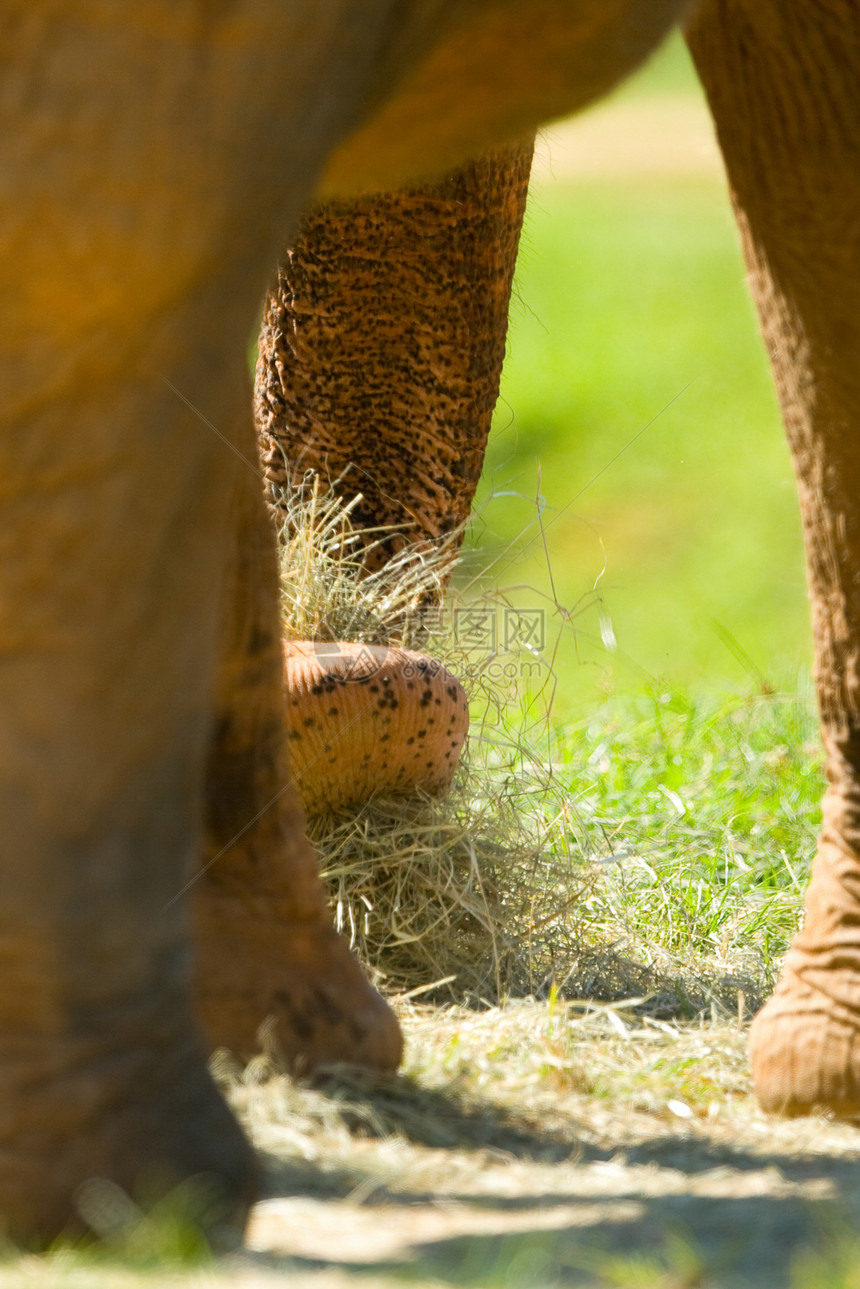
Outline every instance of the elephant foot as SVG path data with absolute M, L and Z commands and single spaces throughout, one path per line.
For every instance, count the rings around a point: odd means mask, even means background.
M 245 1060 L 260 1050 L 260 1025 L 271 1017 L 274 1023 L 269 1037 L 292 1073 L 304 1075 L 327 1063 L 347 1062 L 382 1071 L 395 1070 L 402 1056 L 402 1036 L 394 1012 L 367 980 L 355 956 L 331 924 L 329 911 L 324 905 L 314 920 L 281 920 L 270 915 L 256 919 L 230 899 L 207 899 L 204 912 L 198 903 L 197 947 L 199 967 L 197 1002 L 199 1021 L 212 1047 L 226 1047 Z
M 807 916 L 804 927 L 795 938 L 775 993 L 753 1022 L 750 1035 L 750 1051 L 755 1089 L 762 1108 L 769 1112 L 796 1116 L 824 1109 L 846 1118 L 860 1117 L 860 944 L 856 933 L 860 922 L 860 860 L 835 827 L 825 828 L 816 855 L 806 899 Z M 832 801 L 825 800 L 825 817 L 836 812 Z
M 860 1118 L 860 1013 L 833 998 L 831 991 L 839 975 L 831 968 L 826 993 L 787 966 L 775 993 L 752 1023 L 749 1044 L 755 1091 L 761 1107 L 770 1113 L 794 1116 L 827 1110 L 842 1118 Z
M 184 1036 L 179 1053 L 167 1051 L 162 1034 L 147 1045 L 141 1035 L 132 1049 L 114 1046 L 112 1053 L 94 1066 L 86 1043 L 73 1056 L 64 1073 L 57 1072 L 53 1048 L 41 1061 L 39 1074 L 4 1069 L 0 1128 L 0 1233 L 27 1247 L 43 1247 L 61 1235 L 90 1231 L 103 1238 L 120 1240 L 139 1213 L 172 1193 L 189 1219 L 199 1225 L 217 1246 L 240 1241 L 249 1207 L 257 1193 L 257 1168 L 253 1152 L 209 1075 L 197 1040 Z

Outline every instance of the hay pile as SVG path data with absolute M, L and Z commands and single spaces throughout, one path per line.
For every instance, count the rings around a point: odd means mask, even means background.
M 318 825 L 311 835 L 321 854 L 324 878 L 334 903 L 336 920 L 366 964 L 383 976 L 386 987 L 397 993 L 492 1003 L 509 995 L 544 994 L 560 972 L 565 973 L 575 948 L 571 917 L 582 883 L 580 874 L 559 864 L 550 844 L 516 812 L 516 797 L 491 784 L 476 785 L 474 767 L 465 767 L 445 801 L 417 800 L 370 803 L 355 817 Z
M 546 821 L 550 776 L 530 765 L 527 750 L 504 740 L 495 719 L 508 700 L 488 678 L 486 661 L 447 636 L 438 607 L 456 561 L 459 533 L 437 546 L 406 547 L 379 571 L 366 573 L 367 543 L 349 524 L 352 508 L 315 480 L 279 498 L 281 515 L 281 596 L 283 632 L 288 639 L 345 640 L 418 647 L 441 658 L 466 687 L 472 712 L 472 731 L 452 788 L 446 799 L 373 800 L 356 815 L 315 820 L 310 826 L 338 926 L 388 991 L 439 999 L 495 1002 L 508 995 L 545 994 L 553 981 L 567 972 L 575 948 L 571 917 L 584 883 L 584 867 L 567 853 L 561 830 Z M 392 530 L 380 529 L 373 537 L 381 542 Z
M 310 479 L 278 496 L 273 510 L 279 527 L 281 614 L 283 636 L 290 640 L 355 641 L 373 645 L 395 644 L 416 649 L 426 640 L 445 587 L 457 561 L 460 533 L 454 533 L 436 547 L 406 545 L 378 571 L 367 571 L 368 556 L 391 535 L 391 528 L 355 530 L 350 515 L 362 499 L 360 495 L 345 504 L 331 487 L 324 487 L 315 474 Z
M 690 1016 L 713 1010 L 735 1016 L 739 1005 L 755 1011 L 763 986 L 753 975 L 731 975 L 711 961 L 679 960 L 654 944 L 631 943 L 622 918 L 607 917 L 606 900 L 591 899 L 605 874 L 592 860 L 595 846 L 552 770 L 553 744 L 535 753 L 536 734 L 527 711 L 518 731 L 512 723 L 510 690 L 490 676 L 493 660 L 452 635 L 438 609 L 457 558 L 459 533 L 438 547 L 406 547 L 380 570 L 366 573 L 367 534 L 357 535 L 349 520 L 352 508 L 314 478 L 279 497 L 283 633 L 287 638 L 399 644 L 433 653 L 461 680 L 470 698 L 471 730 L 453 786 L 445 799 L 372 800 L 357 814 L 313 821 L 311 830 L 336 921 L 372 975 L 387 992 L 429 1001 L 495 1004 L 510 996 L 562 994 L 569 998 L 638 999 L 637 1011 L 659 1017 Z M 382 529 L 371 537 L 381 542 L 392 530 Z

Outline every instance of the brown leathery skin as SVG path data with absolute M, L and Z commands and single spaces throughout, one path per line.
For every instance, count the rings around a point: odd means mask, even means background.
M 798 484 L 816 648 L 815 674 L 828 780 L 821 833 L 806 899 L 806 919 L 789 952 L 775 993 L 752 1023 L 750 1049 L 755 1088 L 763 1108 L 797 1115 L 823 1106 L 840 1115 L 860 1115 L 860 577 L 860 363 L 860 110 L 860 19 L 856 6 L 828 3 L 806 9 L 802 23 L 777 0 L 708 0 L 695 11 L 687 35 L 716 120 L 752 288 L 772 366 Z M 802 94 L 799 87 L 815 85 L 816 94 Z
M 215 718 L 206 776 L 204 843 L 199 870 L 190 891 L 195 945 L 194 998 L 197 1015 L 211 1049 L 225 1047 L 247 1060 L 259 1050 L 258 1030 L 269 1020 L 269 1034 L 289 1069 L 306 1075 L 325 1062 L 346 1061 L 385 1071 L 397 1068 L 403 1044 L 394 1013 L 369 983 L 345 940 L 334 930 L 315 852 L 307 839 L 284 734 L 283 661 L 278 613 L 267 588 L 275 578 L 275 538 L 260 498 L 260 473 L 237 462 L 227 518 L 231 536 L 215 700 Z M 248 416 L 239 444 L 248 461 L 254 462 L 254 431 Z
M 375 796 L 408 796 L 420 792 L 440 795 L 451 783 L 469 727 L 468 699 L 459 681 L 438 661 L 418 652 L 394 646 L 371 646 L 358 643 L 284 642 L 284 668 L 288 735 L 294 780 L 306 811 L 310 816 L 357 807 Z
M 526 136 L 553 119 L 565 116 L 605 93 L 644 60 L 697 0 L 529 0 L 419 0 L 412 4 L 409 58 L 392 92 L 377 98 L 330 158 L 316 190 L 324 197 L 389 190 L 408 181 L 424 181 L 508 141 Z M 382 61 L 379 71 L 383 83 L 390 74 L 390 59 Z M 405 11 L 405 0 L 396 0 L 395 11 Z
M 504 355 L 509 301 L 524 210 L 532 152 L 532 140 L 495 151 L 430 184 L 313 208 L 304 218 L 267 297 L 259 341 L 255 401 L 263 464 L 275 498 L 282 493 L 288 475 L 295 486 L 310 469 L 332 483 L 345 501 L 362 495 L 351 516 L 358 530 L 395 525 L 397 532 L 376 546 L 367 562 L 373 569 L 406 543 L 437 539 L 461 527 L 467 518 L 481 471 Z

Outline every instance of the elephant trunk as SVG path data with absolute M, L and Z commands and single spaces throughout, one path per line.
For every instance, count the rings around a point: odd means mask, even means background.
M 266 300 L 259 346 L 255 401 L 263 462 L 273 500 L 312 471 L 331 481 L 345 501 L 362 496 L 351 517 L 360 531 L 390 526 L 396 530 L 368 554 L 368 570 L 380 566 L 406 543 L 434 541 L 461 528 L 467 518 L 480 474 L 503 362 L 509 300 L 525 204 L 532 151 L 531 141 L 495 151 L 432 184 L 330 205 L 309 212 Z

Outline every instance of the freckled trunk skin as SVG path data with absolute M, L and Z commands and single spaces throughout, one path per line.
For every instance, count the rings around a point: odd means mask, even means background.
M 860 1113 L 860 577 L 860 106 L 860 20 L 855 7 L 835 2 L 783 5 L 776 0 L 708 0 L 697 12 L 688 37 L 715 116 L 735 202 L 745 255 L 779 394 L 796 471 L 805 538 L 816 651 L 816 679 L 829 785 L 824 804 L 824 822 L 807 899 L 807 919 L 789 954 L 776 993 L 754 1023 L 750 1040 L 758 1098 L 766 1109 L 799 1114 L 818 1104 L 846 1114 Z M 819 88 L 815 95 L 800 92 L 812 84 Z
M 246 1059 L 260 1049 L 256 1031 L 270 1015 L 276 1021 L 273 1036 L 292 1069 L 304 1073 L 327 1061 L 351 1061 L 382 1069 L 395 1069 L 403 1047 L 393 1013 L 367 981 L 345 941 L 335 932 L 319 875 L 317 856 L 305 836 L 304 819 L 287 758 L 283 663 L 277 607 L 277 576 L 273 532 L 260 496 L 262 484 L 249 417 L 242 453 L 251 466 L 238 466 L 234 478 L 229 529 L 232 538 L 222 638 L 223 650 L 217 677 L 214 734 L 207 767 L 203 864 L 192 889 L 196 1006 L 210 1047 L 226 1046 Z
M 334 481 L 345 500 L 361 492 L 363 499 L 353 514 L 359 528 L 394 525 L 400 529 L 368 561 L 376 568 L 407 541 L 435 540 L 466 521 L 480 474 L 503 362 L 509 300 L 525 204 L 532 151 L 531 141 L 497 150 L 432 184 L 325 206 L 307 214 L 266 301 L 260 341 L 255 400 L 264 467 L 274 495 L 283 484 L 287 467 L 295 484 L 308 469 Z
M 461 685 L 437 659 L 402 648 L 350 643 L 284 641 L 286 712 L 290 752 L 300 798 L 309 817 L 357 810 L 374 796 L 415 796 L 418 792 L 438 795 L 449 789 L 469 726 L 469 702 Z

